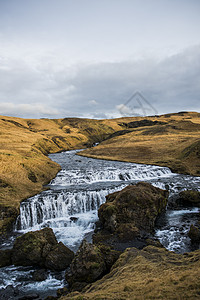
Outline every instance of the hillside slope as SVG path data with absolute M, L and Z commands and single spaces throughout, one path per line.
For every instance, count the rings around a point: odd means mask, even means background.
M 112 268 L 110 273 L 94 283 L 87 286 L 82 293 L 75 292 L 61 298 L 61 300 L 73 299 L 82 300 L 106 300 L 111 300 L 156 299 L 199 299 L 200 295 L 199 287 L 200 285 L 200 278 L 199 274 L 200 266 L 200 250 L 182 255 L 171 252 L 163 248 L 158 248 L 153 246 L 149 246 L 141 250 L 134 248 L 128 248 L 119 258 Z
M 123 118 L 106 120 L 95 120 L 74 118 L 56 119 L 25 119 L 0 116 L 0 235 L 8 230 L 12 225 L 18 213 L 20 202 L 25 199 L 39 192 L 43 189 L 43 185 L 47 184 L 59 171 L 60 167 L 48 158 L 47 154 L 66 150 L 90 147 L 92 145 L 97 142 L 101 142 L 99 146 L 85 150 L 80 154 L 91 157 L 140 163 L 155 164 L 169 167 L 176 172 L 196 175 L 200 175 L 200 114 L 193 112 L 187 113 L 187 112 L 182 113 L 143 118 L 141 117 Z
M 47 119 L 25 119 L 10 117 L 5 117 L 1 116 L 0 119 L 0 234 L 6 232 L 12 225 L 18 213 L 19 205 L 22 200 L 39 192 L 43 189 L 43 185 L 48 183 L 56 175 L 60 168 L 60 166 L 48 158 L 47 154 L 66 150 L 82 148 L 90 146 L 94 143 L 102 141 L 110 134 L 120 129 L 120 126 L 114 121 L 103 121 L 84 119 L 70 118 L 53 120 Z
M 125 119 L 118 119 L 118 124 L 120 124 L 122 130 L 111 135 L 110 138 L 94 148 L 86 150 L 78 154 L 80 155 L 103 159 L 126 161 L 131 162 L 157 165 L 170 167 L 175 172 L 189 174 L 199 176 L 200 174 L 200 114 L 193 112 L 180 112 L 182 113 L 164 115 L 153 117 L 139 118 L 135 118 L 131 120 Z

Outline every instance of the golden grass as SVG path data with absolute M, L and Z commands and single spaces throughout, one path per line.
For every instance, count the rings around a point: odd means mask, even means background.
M 127 123 L 145 119 L 140 117 L 132 118 L 122 118 L 107 120 L 96 120 L 72 118 L 49 120 L 51 119 L 25 119 L 0 116 L 0 234 L 7 228 L 3 224 L 8 222 L 7 218 L 11 218 L 9 208 L 16 208 L 16 214 L 22 200 L 39 192 L 43 189 L 43 185 L 49 182 L 56 174 L 60 167 L 48 158 L 46 154 L 66 150 L 84 148 L 103 140 L 113 133 L 122 130 L 127 129 Z M 199 150 L 200 114 L 191 111 L 191 113 L 175 114 L 144 118 L 154 121 L 166 122 L 166 125 L 158 125 L 135 128 L 128 129 L 129 133 L 106 140 L 96 147 L 84 151 L 80 154 L 97 158 L 127 161 L 141 163 L 154 164 L 171 167 L 174 171 L 196 175 L 200 174 Z
M 200 143 L 199 145 L 200 137 L 200 114 L 196 113 L 186 113 L 182 115 L 177 115 L 177 114 L 169 116 L 149 117 L 144 119 L 156 121 L 166 122 L 165 125 L 146 126 L 137 128 L 129 129 L 131 131 L 123 135 L 114 137 L 106 141 L 102 142 L 99 146 L 92 149 L 88 149 L 78 154 L 95 158 L 116 160 L 157 165 L 170 167 L 173 171 L 181 173 L 186 173 L 194 175 L 200 175 Z M 142 118 L 135 118 L 135 120 L 139 120 Z
M 48 183 L 56 175 L 60 168 L 59 165 L 49 159 L 47 154 L 65 150 L 83 148 L 95 142 L 100 141 L 113 132 L 113 128 L 105 122 L 94 120 L 72 118 L 55 120 L 45 119 L 25 119 L 1 116 L 0 119 L 0 234 L 6 232 L 8 223 L 13 221 L 18 211 L 20 202 L 25 199 L 39 192 L 43 189 L 43 185 Z M 111 123 L 116 124 L 116 122 Z
M 84 300 L 89 299 L 96 299 L 94 300 L 107 299 L 123 300 L 132 299 L 186 299 L 200 299 L 200 250 L 184 255 L 179 255 L 161 248 L 157 248 L 152 246 L 149 246 L 141 250 L 134 248 L 126 249 L 112 268 L 110 273 L 102 278 L 102 279 L 86 287 L 82 293 L 75 292 L 61 298 L 61 300 L 70 299 Z

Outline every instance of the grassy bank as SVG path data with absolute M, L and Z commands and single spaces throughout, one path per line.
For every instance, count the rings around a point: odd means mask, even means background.
M 65 150 L 84 148 L 92 145 L 93 143 L 101 141 L 121 127 L 114 121 L 102 121 L 83 119 L 72 118 L 51 120 L 49 119 L 25 119 L 1 116 L 0 119 L 0 234 L 6 233 L 12 226 L 13 222 L 18 214 L 20 202 L 25 199 L 39 192 L 43 189 L 43 185 L 48 183 L 57 173 L 60 169 L 59 165 L 49 159 L 47 155 L 53 153 Z
M 186 113 L 183 113 L 163 115 L 154 117 L 141 118 L 119 119 L 117 124 L 121 124 L 122 131 L 114 134 L 107 140 L 101 143 L 99 146 L 92 149 L 88 149 L 80 153 L 80 155 L 104 159 L 115 160 L 139 163 L 150 164 L 170 167 L 175 172 L 200 176 L 200 114 L 194 112 Z
M 43 189 L 43 185 L 48 183 L 59 171 L 60 167 L 48 158 L 47 154 L 66 150 L 90 147 L 93 143 L 101 142 L 99 146 L 85 150 L 80 154 L 87 156 L 104 159 L 127 161 L 131 162 L 153 164 L 170 167 L 175 172 L 191 174 L 196 175 L 200 175 L 200 143 L 199 139 L 200 127 L 200 113 L 190 112 L 192 113 L 182 113 L 143 118 L 139 117 L 113 119 L 107 120 L 95 120 L 74 118 L 56 119 L 25 119 L 0 116 L 0 235 L 6 232 L 12 227 L 13 222 L 18 214 L 20 202 L 25 199 L 39 192 Z
M 94 283 L 87 286 L 82 293 L 75 292 L 61 298 L 61 300 L 73 299 L 82 300 L 87 300 L 91 299 L 96 300 L 113 299 L 117 300 L 150 299 L 199 299 L 200 295 L 199 287 L 200 285 L 200 278 L 199 274 L 200 266 L 200 250 L 184 255 L 180 255 L 170 252 L 163 248 L 158 248 L 151 246 L 149 246 L 141 250 L 134 248 L 126 249 L 112 268 L 110 273 Z

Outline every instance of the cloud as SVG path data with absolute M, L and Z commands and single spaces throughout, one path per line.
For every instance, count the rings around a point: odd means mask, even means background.
M 95 100 L 91 100 L 90 99 L 89 104 L 93 105 L 97 105 L 99 103 Z
M 25 115 L 30 115 L 35 117 L 36 118 L 42 117 L 47 115 L 52 116 L 59 115 L 59 114 L 58 110 L 50 108 L 42 104 L 37 103 L 35 104 L 30 104 L 24 103 L 20 104 L 8 103 L 0 103 L 0 111 L 2 115 L 17 116 L 22 117 Z
M 31 59 L 17 55 L 7 57 L 5 52 L 0 54 L 0 114 L 12 115 L 26 117 L 65 117 L 69 116 L 102 118 L 111 117 L 119 117 L 120 113 L 119 108 L 128 110 L 126 102 L 135 91 L 140 91 L 152 106 L 160 113 L 176 112 L 183 110 L 199 110 L 200 80 L 200 47 L 196 46 L 187 49 L 175 55 L 170 56 L 160 60 L 153 57 L 146 57 L 142 59 L 113 62 L 90 63 L 69 65 L 67 59 L 64 55 L 58 57 L 57 52 L 46 53 L 46 57 L 42 55 L 31 56 Z

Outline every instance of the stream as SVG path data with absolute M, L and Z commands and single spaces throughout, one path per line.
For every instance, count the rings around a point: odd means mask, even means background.
M 169 201 L 173 202 L 173 200 L 180 191 L 188 189 L 193 189 L 200 190 L 200 177 L 194 177 L 172 173 L 169 168 L 149 165 L 94 159 L 76 155 L 80 150 L 70 151 L 48 155 L 52 160 L 60 164 L 62 169 L 48 186 L 49 189 L 22 202 L 20 209 L 20 214 L 16 222 L 14 233 L 8 240 L 1 245 L 1 249 L 10 248 L 17 235 L 30 231 L 37 230 L 47 227 L 51 227 L 56 235 L 57 240 L 62 242 L 75 253 L 84 237 L 91 242 L 93 232 L 95 227 L 95 223 L 98 219 L 97 212 L 100 205 L 105 202 L 105 196 L 112 192 L 120 190 L 130 184 L 134 184 L 140 181 L 147 181 L 157 187 L 169 190 L 170 194 Z M 167 249 L 178 253 L 182 253 L 193 250 L 190 241 L 187 235 L 190 225 L 196 223 L 200 209 L 195 207 L 184 207 L 173 209 L 170 207 L 162 216 L 161 220 L 158 220 L 155 235 Z M 28 267 L 19 267 L 11 266 L 0 269 L 0 289 L 10 285 L 16 288 L 17 292 L 19 296 L 35 293 L 39 294 L 41 300 L 49 295 L 56 296 L 56 290 L 63 287 L 66 284 L 63 273 L 57 273 L 49 271 L 47 279 L 41 282 L 35 282 L 30 278 L 34 268 Z M 18 299 L 18 295 L 13 299 Z

